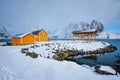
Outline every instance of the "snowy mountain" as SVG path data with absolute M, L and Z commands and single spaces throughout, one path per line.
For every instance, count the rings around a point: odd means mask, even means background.
M 91 23 L 92 28 L 98 29 L 97 30 L 97 32 L 100 33 L 104 31 L 104 27 L 102 23 L 95 20 L 94 19 Z
M 100 39 L 104 39 L 102 38 L 107 39 L 113 39 L 120 38 L 120 36 L 113 34 L 105 30 L 105 29 L 102 23 L 96 20 L 94 20 L 90 23 L 92 24 L 84 23 L 86 22 L 81 22 L 71 23 L 65 27 L 58 30 L 55 30 L 52 34 L 51 32 L 50 38 L 53 39 L 71 39 L 72 37 L 72 33 L 70 32 L 75 31 L 82 30 L 80 31 L 84 30 L 97 29 L 97 33 L 96 37 Z
M 0 39 L 4 39 L 9 38 L 11 37 L 6 28 L 1 26 L 0 27 Z

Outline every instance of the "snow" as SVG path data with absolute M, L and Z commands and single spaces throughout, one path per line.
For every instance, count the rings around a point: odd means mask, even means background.
M 85 30 L 79 31 L 81 30 L 77 31 L 73 31 L 72 33 L 77 33 L 88 32 L 94 32 L 98 30 L 95 29 L 91 29 L 89 30 Z
M 30 33 L 19 33 L 21 34 L 16 34 L 16 35 L 12 37 L 16 38 L 20 38 L 26 36 L 27 34 L 31 34 L 33 36 L 35 35 L 33 35 Z
M 100 69 L 101 70 L 107 71 L 111 73 L 115 74 L 115 70 L 114 70 L 109 66 L 101 66 Z
M 108 32 L 104 30 L 103 32 L 102 30 L 102 32 L 98 34 L 99 35 L 95 37 L 98 39 L 107 39 L 105 38 L 112 39 L 120 39 L 120 36 L 118 35 L 116 35 L 112 33 Z
M 56 54 L 52 53 L 57 51 L 55 50 L 60 50 L 58 51 L 65 50 L 76 50 L 81 51 L 79 50 L 88 51 L 92 51 L 102 48 L 104 48 L 110 45 L 109 43 L 100 41 L 91 41 L 93 42 L 87 41 L 88 42 L 80 40 L 74 41 L 68 40 L 70 41 L 63 41 L 59 40 L 57 41 L 43 42 L 39 42 L 35 45 L 39 45 L 39 47 L 33 48 L 29 47 L 31 46 L 25 47 L 22 48 L 29 48 L 30 53 L 31 52 L 34 52 L 41 55 L 43 57 L 48 57 L 49 56 L 51 58 Z
M 6 45 L 8 43 L 4 42 L 0 42 L 0 46 Z
M 92 70 L 90 67 L 83 65 L 79 65 L 73 62 L 65 61 L 57 61 L 52 59 L 44 58 L 46 57 L 41 57 L 39 56 L 38 58 L 34 59 L 30 57 L 25 55 L 20 52 L 21 48 L 29 47 L 33 45 L 24 45 L 22 46 L 0 46 L 0 80 L 89 80 L 95 80 L 93 79 L 100 80 L 119 80 L 120 78 L 120 76 L 112 75 L 101 75 L 94 72 Z M 60 44 L 63 43 L 66 45 L 68 44 L 64 41 L 50 41 L 52 42 L 48 42 L 38 43 L 36 44 L 41 46 L 35 49 L 30 48 L 31 52 L 33 50 L 39 53 L 43 55 L 48 53 L 47 52 L 45 49 L 49 47 L 45 46 L 43 46 L 47 43 L 53 44 L 60 43 Z M 67 41 L 70 46 L 76 45 L 74 44 L 76 43 L 69 41 Z M 94 44 L 96 45 L 100 43 L 100 42 L 96 43 Z M 76 42 L 78 46 L 79 46 L 79 43 Z M 56 45 L 52 45 L 50 46 L 54 46 Z M 52 50 L 48 50 L 49 52 Z M 108 45 L 107 42 L 106 45 Z M 76 48 L 80 49 L 77 47 L 76 47 Z M 88 43 L 83 43 L 86 44 Z
M 18 80 L 17 77 L 16 73 L 10 69 L 6 66 L 0 64 L 0 80 Z

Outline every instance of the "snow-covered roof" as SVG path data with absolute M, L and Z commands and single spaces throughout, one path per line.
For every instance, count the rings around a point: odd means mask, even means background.
M 20 34 L 16 34 L 16 35 L 12 37 L 15 38 L 19 38 L 23 37 L 28 34 L 29 34 L 33 35 L 30 33 L 18 33 Z
M 98 30 L 94 29 L 89 29 L 91 30 L 84 30 L 74 31 L 71 33 L 80 33 L 91 32 L 96 32 Z

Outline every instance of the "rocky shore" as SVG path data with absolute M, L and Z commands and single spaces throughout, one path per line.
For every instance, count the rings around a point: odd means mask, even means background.
M 69 59 L 69 61 L 72 57 L 80 55 L 82 56 L 87 55 L 101 54 L 113 52 L 117 50 L 117 47 L 116 47 L 112 45 L 107 42 L 99 41 L 52 41 L 54 42 L 50 41 L 52 42 L 41 43 L 35 44 L 37 45 L 32 45 L 26 48 L 22 48 L 21 50 L 21 54 L 22 53 L 26 54 L 26 56 L 29 56 L 33 58 L 37 58 L 39 54 L 41 56 L 39 57 L 53 58 L 51 59 L 62 60 Z
M 109 45 L 104 48 L 101 48 L 91 51 L 75 50 L 66 50 L 60 51 L 56 50 L 56 52 L 53 52 L 56 54 L 55 59 L 60 60 L 64 60 L 65 59 L 70 60 L 71 58 L 72 57 L 80 55 L 84 56 L 85 55 L 99 54 L 101 54 L 113 52 L 117 50 L 117 47 L 116 47 L 112 45 Z

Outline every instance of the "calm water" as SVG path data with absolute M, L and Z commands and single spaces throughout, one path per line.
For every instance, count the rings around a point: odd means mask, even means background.
M 80 64 L 85 64 L 91 66 L 91 67 L 97 65 L 97 64 L 104 65 L 108 65 L 112 67 L 112 68 L 116 70 L 120 73 L 120 39 L 112 39 L 108 40 L 102 40 L 100 41 L 104 41 L 108 42 L 114 46 L 118 47 L 117 48 L 117 51 L 109 53 L 101 54 L 96 55 L 82 58 L 75 58 L 75 61 Z

